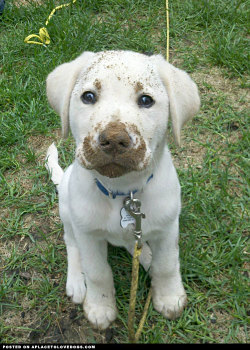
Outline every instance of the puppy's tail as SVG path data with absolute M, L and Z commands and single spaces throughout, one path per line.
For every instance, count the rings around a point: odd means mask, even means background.
M 59 166 L 58 161 L 58 153 L 57 148 L 53 142 L 48 148 L 46 157 L 45 166 L 48 171 L 51 175 L 51 179 L 58 189 L 58 185 L 59 185 L 62 179 L 64 173 L 63 169 Z

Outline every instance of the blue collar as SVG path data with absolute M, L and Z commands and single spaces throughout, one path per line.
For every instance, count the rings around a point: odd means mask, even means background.
M 138 192 L 138 190 L 134 190 L 129 192 L 127 193 L 120 192 L 118 191 L 114 191 L 116 192 L 111 191 L 104 187 L 104 186 L 96 177 L 95 181 L 97 186 L 100 190 L 102 193 L 111 198 L 114 199 L 117 197 L 115 196 L 129 196 L 131 192 L 134 194 Z M 147 183 L 153 178 L 153 174 L 151 174 L 149 178 L 148 178 L 146 183 Z

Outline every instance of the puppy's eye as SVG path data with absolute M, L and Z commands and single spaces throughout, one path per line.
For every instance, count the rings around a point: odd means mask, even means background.
M 155 102 L 152 98 L 151 96 L 147 95 L 143 95 L 139 97 L 138 102 L 139 107 L 150 108 Z
M 90 91 L 87 91 L 82 94 L 81 99 L 84 104 L 95 104 L 95 103 L 97 100 L 95 93 L 94 93 Z

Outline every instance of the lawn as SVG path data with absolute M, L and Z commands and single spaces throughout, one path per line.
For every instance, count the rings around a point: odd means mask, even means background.
M 72 139 L 60 140 L 60 118 L 49 108 L 45 92 L 45 80 L 48 73 L 59 64 L 72 59 L 85 50 L 127 49 L 142 52 L 166 53 L 165 0 L 79 0 L 73 5 L 58 11 L 47 26 L 52 41 L 47 47 L 24 43 L 24 38 L 43 27 L 50 12 L 60 1 L 8 0 L 0 20 L 0 184 L 0 342 L 6 343 L 128 343 L 127 324 L 131 266 L 131 256 L 121 248 L 109 247 L 109 259 L 114 275 L 119 316 L 107 331 L 94 331 L 82 313 L 82 305 L 74 305 L 65 294 L 66 272 L 66 251 L 63 240 L 63 230 L 58 213 L 58 200 L 56 191 L 43 164 L 47 148 L 54 140 L 59 148 L 61 165 L 66 168 L 73 159 L 74 147 Z M 168 140 L 182 187 L 182 212 L 180 220 L 180 254 L 182 275 L 188 298 L 188 304 L 181 317 L 174 321 L 167 321 L 150 306 L 147 319 L 140 339 L 141 343 L 245 343 L 249 341 L 249 276 L 248 223 L 249 135 L 248 131 L 249 99 L 248 85 L 249 71 L 249 33 L 247 29 L 249 17 L 249 0 L 170 0 L 170 63 L 189 72 L 198 85 L 202 103 L 200 113 L 182 130 L 182 146 L 178 148 L 173 141 L 170 127 Z M 149 275 L 141 268 L 136 316 L 139 320 L 150 284 Z

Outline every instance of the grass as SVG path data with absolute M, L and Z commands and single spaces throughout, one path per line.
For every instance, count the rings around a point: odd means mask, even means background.
M 117 294 L 118 318 L 106 332 L 99 332 L 92 329 L 84 317 L 81 306 L 74 306 L 65 295 L 66 263 L 62 226 L 58 214 L 57 195 L 44 167 L 44 157 L 48 146 L 53 139 L 59 142 L 61 164 L 65 167 L 71 162 L 73 155 L 73 144 L 71 139 L 60 143 L 59 118 L 49 107 L 45 95 L 45 77 L 54 67 L 63 62 L 75 58 L 82 50 L 129 49 L 141 52 L 165 52 L 165 1 L 136 0 L 101 0 L 77 1 L 75 5 L 62 10 L 53 17 L 48 26 L 52 42 L 48 47 L 24 44 L 23 39 L 43 27 L 48 15 L 55 5 L 53 1 L 44 1 L 42 7 L 34 1 L 13 1 L 9 0 L 0 21 L 1 28 L 0 41 L 1 52 L 0 85 L 0 179 L 1 233 L 0 338 L 2 343 L 62 342 L 127 343 L 127 321 L 131 257 L 120 248 L 110 247 L 110 263 L 113 269 Z M 202 101 L 201 113 L 183 130 L 183 146 L 177 149 L 170 135 L 170 145 L 182 187 L 183 208 L 180 223 L 181 270 L 189 302 L 182 316 L 177 321 L 167 321 L 150 306 L 147 320 L 141 338 L 141 343 L 248 343 L 249 292 L 248 285 L 249 261 L 247 248 L 248 226 L 248 194 L 249 150 L 247 80 L 249 76 L 249 52 L 247 48 L 247 22 L 249 7 L 248 1 L 216 0 L 170 1 L 170 62 L 189 72 L 198 84 Z M 137 318 L 142 310 L 150 282 L 147 274 L 141 269 L 138 295 Z

